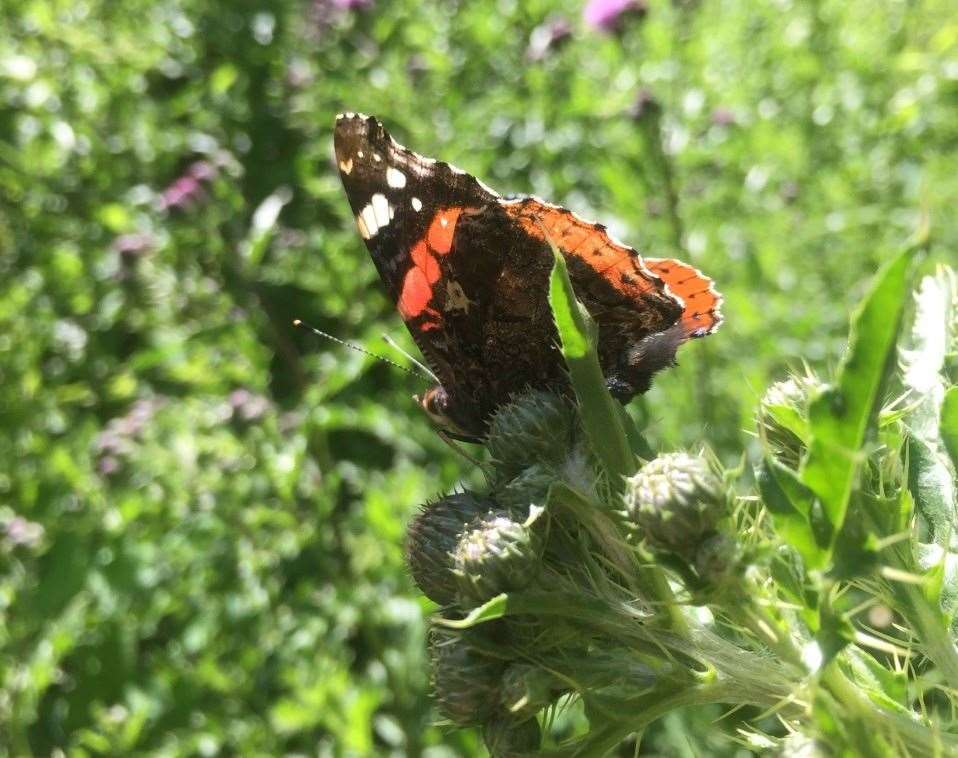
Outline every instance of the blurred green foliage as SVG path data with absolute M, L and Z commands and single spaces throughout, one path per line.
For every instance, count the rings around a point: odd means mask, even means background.
M 957 250 L 958 22 L 952 2 L 655 1 L 611 34 L 583 24 L 580 3 L 249 0 L 10 0 L 0 6 L 0 690 L 0 749 L 11 755 L 160 753 L 474 754 L 476 736 L 437 728 L 427 692 L 423 621 L 428 611 L 401 567 L 402 528 L 417 503 L 475 473 L 439 442 L 409 399 L 425 382 L 292 329 L 296 317 L 380 351 L 384 330 L 409 347 L 352 223 L 331 159 L 331 125 L 339 110 L 372 112 L 412 148 L 455 162 L 504 192 L 533 192 L 601 220 L 644 253 L 685 258 L 717 279 L 728 321 L 716 336 L 682 349 L 681 363 L 631 408 L 657 450 L 692 444 L 706 437 L 726 459 L 739 455 L 754 406 L 768 381 L 804 360 L 824 370 L 838 361 L 850 309 L 874 271 L 928 215 L 936 249 Z M 672 720 L 646 744 L 685 745 Z M 572 34 L 552 34 L 564 18 Z

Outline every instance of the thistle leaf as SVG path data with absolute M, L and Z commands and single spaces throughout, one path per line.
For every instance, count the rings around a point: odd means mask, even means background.
M 489 621 L 507 616 L 509 595 L 505 593 L 501 593 L 471 611 L 463 619 L 449 619 L 440 617 L 435 621 L 440 625 L 454 629 L 467 629 Z
M 940 436 L 954 468 L 958 470 L 958 387 L 953 386 L 946 392 L 942 403 L 940 421 Z
M 942 428 L 945 412 L 944 403 L 947 383 L 944 374 L 946 360 L 955 337 L 953 333 L 955 304 L 958 297 L 954 273 L 942 266 L 934 276 L 925 276 L 915 295 L 916 306 L 909 347 L 901 351 L 903 383 L 911 392 L 909 411 L 904 418 L 909 454 L 908 480 L 918 512 L 932 527 L 935 540 L 944 546 L 958 525 L 953 465 L 948 454 L 947 430 Z
M 763 501 L 771 514 L 774 527 L 783 541 L 793 546 L 800 553 L 808 569 L 819 569 L 825 566 L 828 556 L 828 535 L 817 535 L 812 526 L 811 519 L 815 496 L 799 479 L 795 472 L 771 458 L 766 458 L 758 472 L 757 477 Z
M 624 478 L 635 470 L 635 460 L 621 422 L 620 413 L 606 388 L 596 349 L 597 328 L 589 313 L 576 299 L 564 258 L 550 240 L 556 258 L 551 277 L 549 297 L 560 339 L 561 348 L 580 408 L 582 425 L 592 447 L 608 473 L 613 487 L 619 491 L 624 484 Z
M 881 402 L 883 389 L 894 365 L 894 350 L 901 325 L 914 248 L 908 247 L 880 271 L 870 291 L 853 316 L 848 351 L 841 365 L 836 385 L 824 391 L 811 402 L 809 410 L 811 441 L 801 474 L 803 483 L 818 496 L 824 513 L 832 528 L 832 541 L 843 524 L 852 490 L 863 458 L 861 448 L 873 426 Z

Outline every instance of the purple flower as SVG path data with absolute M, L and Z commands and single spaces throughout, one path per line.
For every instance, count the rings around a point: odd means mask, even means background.
M 629 16 L 644 17 L 648 10 L 645 0 L 589 0 L 583 11 L 583 19 L 586 24 L 596 30 L 608 33 L 618 32 L 622 25 Z
M 661 110 L 661 106 L 652 92 L 646 89 L 642 89 L 638 94 L 635 100 L 628 110 L 628 115 L 633 119 L 637 121 L 652 116 L 657 115 Z
M 205 160 L 201 160 L 193 163 L 188 169 L 189 176 L 198 181 L 208 181 L 214 179 L 217 173 L 217 168 L 212 164 Z
M 307 11 L 307 18 L 309 22 L 310 31 L 313 36 L 320 36 L 347 15 L 354 12 L 361 12 L 369 9 L 374 5 L 374 0 L 312 0 Z
M 35 547 L 42 538 L 44 533 L 44 529 L 42 525 L 38 523 L 29 521 L 21 516 L 17 515 L 12 518 L 6 525 L 5 530 L 5 537 L 15 546 Z
M 120 463 L 119 459 L 112 455 L 107 455 L 99 459 L 97 466 L 100 475 L 109 476 L 117 472 L 120 468 Z
M 245 421 L 253 421 L 260 418 L 270 410 L 271 404 L 267 398 L 261 395 L 254 394 L 244 389 L 237 389 L 230 394 L 228 401 L 233 411 L 234 417 Z
M 554 17 L 537 26 L 531 33 L 526 53 L 527 59 L 535 62 L 543 60 L 547 55 L 560 47 L 572 37 L 572 28 L 568 20 L 563 17 Z
M 718 107 L 711 113 L 711 120 L 714 125 L 727 127 L 735 125 L 737 123 L 735 115 L 730 109 L 722 107 Z
M 144 252 L 152 247 L 155 241 L 151 235 L 144 233 L 132 233 L 119 236 L 113 241 L 113 248 L 119 253 L 124 256 L 134 257 Z
M 159 203 L 161 209 L 186 209 L 194 205 L 206 196 L 203 183 L 213 180 L 218 172 L 217 166 L 202 160 L 191 164 L 183 175 L 178 178 L 160 194 Z

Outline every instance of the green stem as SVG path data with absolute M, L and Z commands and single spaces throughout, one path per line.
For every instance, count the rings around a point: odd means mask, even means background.
M 890 589 L 896 600 L 898 609 L 916 632 L 924 654 L 934 663 L 951 689 L 958 690 L 958 650 L 945 623 L 945 616 L 931 605 L 931 602 L 919 586 L 902 582 L 890 583 Z M 909 570 L 908 566 L 900 561 L 902 570 Z
M 838 666 L 838 660 L 834 659 L 821 672 L 819 681 L 839 704 L 846 717 L 846 724 L 861 742 L 857 746 L 864 758 L 893 758 L 894 754 L 888 744 L 881 736 L 882 729 L 886 724 L 886 715 L 880 712 L 877 706 L 870 701 L 864 693 L 845 676 Z
M 676 600 L 668 581 L 666 573 L 660 568 L 653 566 L 639 567 L 644 583 L 653 599 L 663 604 L 668 615 L 670 630 L 683 637 L 689 637 L 690 632 L 688 623 L 681 606 Z

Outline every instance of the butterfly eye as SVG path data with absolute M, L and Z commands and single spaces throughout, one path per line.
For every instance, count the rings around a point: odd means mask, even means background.
M 450 422 L 446 414 L 448 407 L 448 395 L 442 386 L 437 386 L 428 390 L 420 399 L 420 404 L 425 411 L 436 424 L 440 426 L 445 426 Z

